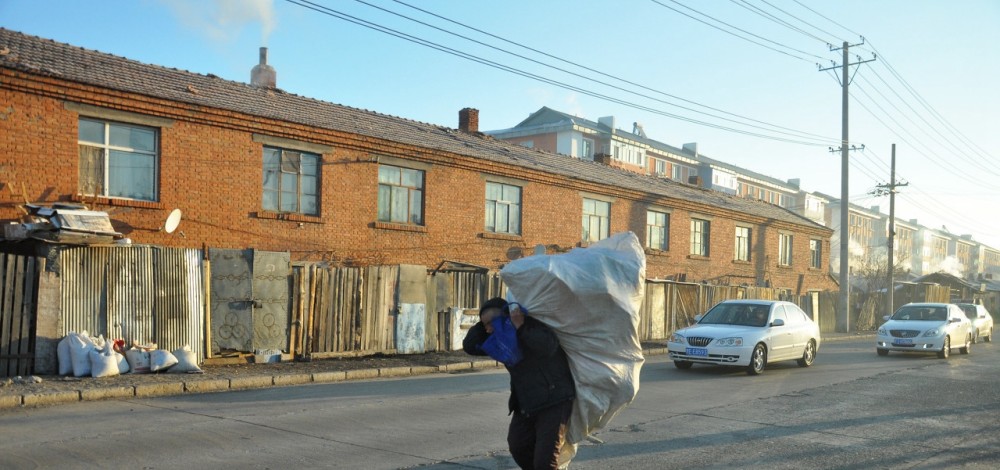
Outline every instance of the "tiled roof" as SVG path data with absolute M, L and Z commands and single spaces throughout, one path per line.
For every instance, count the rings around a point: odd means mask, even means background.
M 361 135 L 565 176 L 613 188 L 621 188 L 703 204 L 799 225 L 822 228 L 819 224 L 778 206 L 690 186 L 668 180 L 641 175 L 595 163 L 526 148 L 480 134 L 469 134 L 454 129 L 308 98 L 279 90 L 256 87 L 248 84 L 161 66 L 146 64 L 120 57 L 0 28 L 0 67 L 82 83 L 104 88 L 301 124 L 307 126 Z

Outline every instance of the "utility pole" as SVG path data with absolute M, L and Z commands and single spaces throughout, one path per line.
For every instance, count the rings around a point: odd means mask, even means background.
M 840 292 L 836 326 L 838 332 L 850 332 L 850 308 L 849 249 L 849 217 L 849 184 L 848 157 L 850 148 L 848 110 L 849 96 L 848 89 L 850 82 L 848 71 L 848 67 L 874 61 L 874 57 L 869 60 L 861 60 L 859 56 L 856 63 L 849 63 L 849 47 L 865 44 L 862 36 L 862 43 L 851 45 L 845 40 L 841 48 L 835 48 L 830 44 L 830 51 L 843 50 L 841 69 L 843 74 L 840 80 L 842 88 L 842 138 L 840 150 L 841 154 L 841 190 L 840 213 L 840 241 L 839 246 L 840 266 L 839 281 Z M 819 71 L 830 70 L 839 67 L 834 63 L 831 67 L 825 68 L 819 67 Z
M 894 305 L 894 247 L 895 225 L 894 211 L 896 188 L 909 185 L 907 183 L 897 182 L 895 177 L 896 161 L 895 155 L 896 145 L 892 144 L 891 164 L 890 173 L 890 182 L 886 184 L 878 184 L 873 194 L 879 196 L 888 194 L 890 198 L 890 205 L 888 235 L 887 250 L 888 248 L 888 282 L 886 315 L 893 315 Z

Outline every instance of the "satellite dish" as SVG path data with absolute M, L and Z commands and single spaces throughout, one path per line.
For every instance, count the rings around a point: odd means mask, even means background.
M 171 233 L 175 231 L 179 225 L 181 220 L 182 214 L 180 209 L 175 209 L 170 212 L 164 224 L 163 229 L 166 233 Z

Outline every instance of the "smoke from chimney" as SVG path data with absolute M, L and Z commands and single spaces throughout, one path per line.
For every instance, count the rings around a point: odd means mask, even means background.
M 259 87 L 276 88 L 276 70 L 271 66 L 267 64 L 268 49 L 265 47 L 260 47 L 260 55 L 259 64 L 253 67 L 251 71 L 251 84 Z

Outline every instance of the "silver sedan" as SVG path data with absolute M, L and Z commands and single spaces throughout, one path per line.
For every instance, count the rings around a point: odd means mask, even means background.
M 759 375 L 769 363 L 787 360 L 796 360 L 801 367 L 809 367 L 815 359 L 821 340 L 818 325 L 796 305 L 789 302 L 764 300 L 732 300 L 719 303 L 703 315 L 697 316 L 695 325 L 676 331 L 667 342 L 670 357 L 679 369 L 689 369 L 694 363 L 744 367 L 749 375 Z

